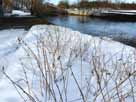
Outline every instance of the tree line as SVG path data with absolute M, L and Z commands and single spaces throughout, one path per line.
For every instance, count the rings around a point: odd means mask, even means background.
M 114 3 L 110 1 L 112 0 L 98 0 L 94 1 L 84 0 L 78 0 L 78 2 L 73 4 L 71 4 L 70 5 L 69 0 L 61 0 L 57 6 L 57 7 L 52 4 L 46 3 L 43 2 L 46 0 L 2 0 L 3 2 L 3 6 L 4 10 L 9 11 L 15 9 L 28 10 L 30 11 L 32 15 L 36 15 L 38 16 L 46 14 L 49 15 L 57 15 L 59 13 L 65 13 L 64 10 L 66 8 L 88 8 L 86 9 L 91 8 L 105 8 L 122 9 L 136 9 L 136 4 L 134 3 L 131 4 L 127 3 L 121 3 L 120 0 L 115 0 L 116 2 Z
M 34 12 L 40 12 L 40 8 L 41 9 L 43 4 L 43 0 L 3 0 L 3 8 L 5 11 L 9 11 L 13 9 L 27 10 L 31 11 L 32 15 Z
M 128 3 L 122 2 L 119 0 L 115 0 L 115 2 L 112 2 L 112 0 L 97 0 L 93 1 L 87 0 L 78 0 L 78 2 L 73 4 L 70 4 L 68 0 L 61 0 L 58 5 L 58 7 L 63 8 L 106 8 L 121 9 L 136 9 L 136 4 L 134 3 L 130 3 L 132 4 Z
M 5 11 L 10 11 L 14 9 L 22 10 L 26 10 L 30 11 L 32 15 L 40 16 L 47 15 L 56 15 L 60 13 L 65 13 L 65 11 L 61 9 L 60 9 L 52 4 L 46 2 L 45 4 L 44 1 L 46 0 L 3 0 L 3 7 Z

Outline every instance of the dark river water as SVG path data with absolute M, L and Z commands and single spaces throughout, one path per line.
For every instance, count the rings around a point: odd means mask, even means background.
M 74 30 L 77 30 L 83 33 L 96 36 L 103 36 L 115 38 L 135 38 L 136 36 L 136 22 L 120 22 L 104 20 L 96 18 L 87 17 L 73 16 L 60 16 L 56 17 L 49 17 L 48 20 L 50 22 L 57 25 L 71 28 Z

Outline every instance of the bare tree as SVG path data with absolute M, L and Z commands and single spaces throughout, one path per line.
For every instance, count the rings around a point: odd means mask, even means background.
M 4 15 L 3 14 L 2 2 L 2 0 L 0 0 L 0 16 Z

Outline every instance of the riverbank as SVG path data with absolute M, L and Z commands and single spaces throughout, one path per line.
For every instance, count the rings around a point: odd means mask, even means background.
M 47 19 L 46 18 L 42 18 L 33 16 L 20 16 L 22 17 L 16 16 L 3 16 L 5 17 L 0 17 L 0 29 L 9 28 L 22 28 L 20 27 L 25 28 L 25 27 L 28 28 L 32 26 L 38 24 L 52 24 L 50 23 L 49 23 Z
M 93 17 L 97 18 L 95 17 L 107 20 L 119 21 L 123 21 L 126 22 L 124 21 L 128 22 L 128 21 L 132 22 L 136 21 L 136 10 L 120 10 L 106 9 L 78 9 L 74 8 L 76 9 L 69 9 L 65 10 L 67 11 L 69 15 L 82 16 L 88 16 Z
M 26 35 L 26 36 L 22 38 L 18 38 L 18 48 L 15 52 L 8 55 L 7 58 L 9 62 L 4 64 L 5 59 L 3 57 L 3 63 L 0 63 L 0 66 L 3 66 L 5 68 L 1 68 L 1 76 L 0 90 L 0 102 L 12 101 L 17 102 L 21 100 L 38 100 L 42 102 L 50 102 L 64 100 L 70 101 L 77 100 L 77 102 L 85 101 L 84 102 L 95 100 L 95 102 L 99 102 L 99 100 L 104 100 L 101 96 L 101 91 L 102 91 L 107 101 L 112 99 L 117 102 L 120 98 L 113 98 L 118 96 L 117 93 L 123 95 L 126 101 L 129 102 L 134 99 L 131 95 L 132 89 L 131 84 L 128 84 L 130 79 L 132 83 L 133 82 L 135 74 L 130 76 L 130 73 L 134 73 L 135 57 L 134 56 L 135 49 L 131 47 L 125 45 L 108 39 L 101 39 L 97 37 L 93 37 L 70 29 L 58 26 L 48 25 L 38 25 L 32 27 Z M 121 92 L 116 90 L 116 86 L 120 87 Z M 101 84 L 102 90 L 100 91 L 98 87 Z M 10 83 L 9 77 L 15 83 Z M 126 98 L 126 92 L 130 94 Z M 13 85 L 15 85 L 18 89 L 17 91 Z M 134 85 L 133 87 L 134 91 L 136 89 Z M 109 89 L 105 91 L 105 87 Z M 12 92 L 12 95 L 7 93 Z M 97 75 L 100 75 L 99 79 Z M 105 86 L 105 80 L 107 82 Z M 91 89 L 93 91 L 87 91 Z M 19 91 L 22 94 L 18 94 Z M 87 92 L 87 97 L 85 98 Z M 22 89 L 24 90 L 22 93 Z M 54 93 L 52 96 L 52 92 Z M 27 95 L 24 93 L 28 93 Z M 99 85 L 98 80 L 100 83 Z M 30 86 L 30 88 L 27 87 Z

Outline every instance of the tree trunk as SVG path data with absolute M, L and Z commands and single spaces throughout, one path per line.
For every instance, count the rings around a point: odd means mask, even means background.
M 0 0 L 0 16 L 3 16 L 3 8 L 2 3 L 3 5 L 2 0 Z

